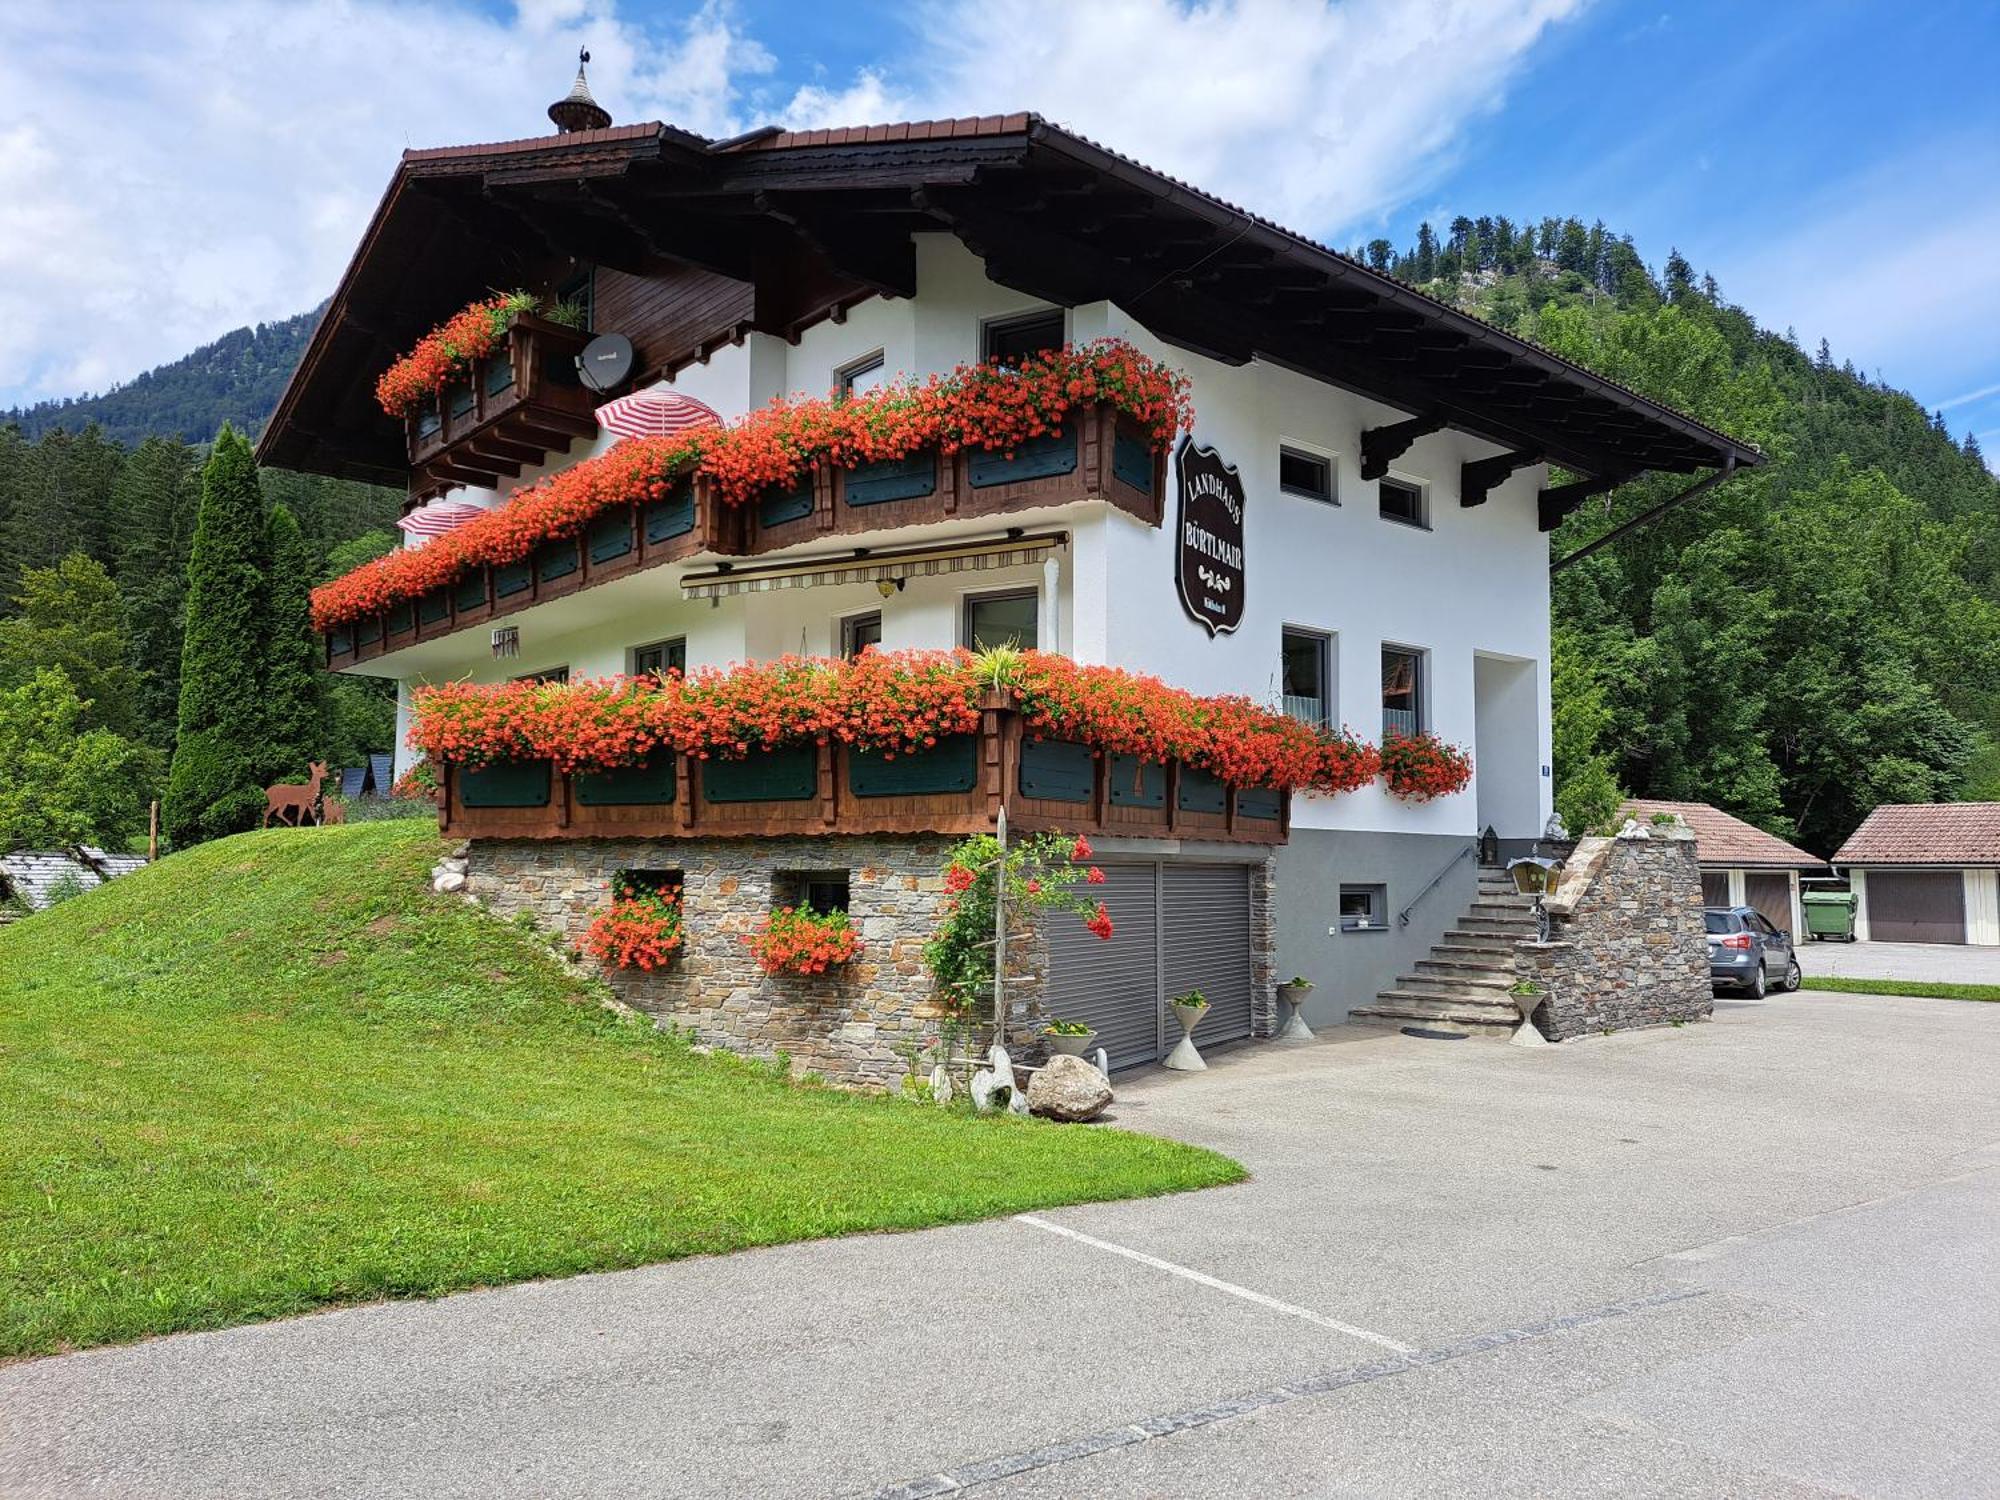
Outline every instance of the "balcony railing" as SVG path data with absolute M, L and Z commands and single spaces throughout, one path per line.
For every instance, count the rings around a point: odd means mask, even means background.
M 336 671 L 640 571 L 704 553 L 725 556 L 755 555 L 832 536 L 874 532 L 962 517 L 996 516 L 1097 500 L 1157 527 L 1163 518 L 1166 455 L 1104 405 L 1079 412 L 1063 431 L 1007 454 L 967 451 L 947 457 L 931 449 L 904 459 L 855 468 L 815 470 L 802 484 L 738 505 L 724 504 L 706 480 L 687 480 L 664 499 L 615 508 L 598 517 L 581 537 L 548 543 L 520 562 L 483 569 L 409 603 L 326 634 L 327 665 Z
M 592 439 L 598 432 L 593 410 L 601 398 L 581 385 L 575 373 L 574 360 L 589 336 L 533 315 L 522 315 L 511 326 L 506 343 L 473 366 L 467 379 L 449 387 L 405 420 L 413 500 L 422 500 L 461 484 L 493 488 L 504 478 L 518 477 L 523 467 L 540 466 L 552 452 L 566 451 L 574 439 Z
M 439 825 L 446 836 L 511 839 L 638 838 L 650 839 L 924 833 L 959 836 L 992 830 L 1003 805 L 1012 829 L 1274 845 L 1289 837 L 1290 798 L 1287 792 L 1232 787 L 1191 765 L 1095 754 L 1087 745 L 1029 738 L 1010 700 L 996 694 L 983 706 L 980 728 L 922 753 L 887 757 L 842 746 L 796 745 L 752 754 L 742 760 L 661 758 L 644 768 L 564 775 L 546 761 L 509 763 L 475 770 L 444 766 Z

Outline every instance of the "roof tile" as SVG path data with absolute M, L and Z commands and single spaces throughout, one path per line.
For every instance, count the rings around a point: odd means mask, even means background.
M 1890 804 L 1877 807 L 1833 857 L 1839 865 L 2000 865 L 2000 802 L 1928 804 Z
M 1681 815 L 1695 834 L 1698 861 L 1705 866 L 1736 868 L 1823 868 L 1826 862 L 1710 804 L 1634 798 L 1626 803 L 1625 816 L 1644 818 L 1660 812 Z

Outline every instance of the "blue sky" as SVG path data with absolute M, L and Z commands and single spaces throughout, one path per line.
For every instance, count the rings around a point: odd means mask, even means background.
M 594 48 L 593 83 L 617 119 L 667 118 L 715 134 L 766 122 L 841 123 L 1029 107 L 1323 238 L 1348 246 L 1380 233 L 1405 244 L 1425 216 L 1578 214 L 1632 235 L 1655 266 L 1673 245 L 1764 321 L 1903 387 L 2000 454 L 2000 7 L 1967 3 L 1624 3 L 1620 0 L 1136 0 L 810 0 L 650 4 L 635 0 L 17 0 L 0 10 L 0 95 L 20 104 L 0 126 L 0 404 L 103 387 L 242 323 L 303 310 L 329 291 L 402 147 L 538 133 L 581 40 Z

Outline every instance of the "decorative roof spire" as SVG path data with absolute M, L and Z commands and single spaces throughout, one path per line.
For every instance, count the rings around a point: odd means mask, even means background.
M 586 79 L 585 66 L 591 58 L 588 49 L 580 48 L 578 69 L 573 86 L 565 98 L 549 106 L 548 115 L 562 133 L 605 128 L 611 124 L 611 116 L 592 96 Z

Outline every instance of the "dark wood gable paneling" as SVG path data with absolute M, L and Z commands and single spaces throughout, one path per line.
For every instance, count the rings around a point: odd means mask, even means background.
M 665 266 L 645 276 L 603 267 L 596 272 L 594 331 L 621 333 L 632 339 L 636 354 L 635 372 L 641 381 L 648 380 L 665 368 L 674 368 L 752 320 L 756 309 L 754 285 L 693 267 Z

